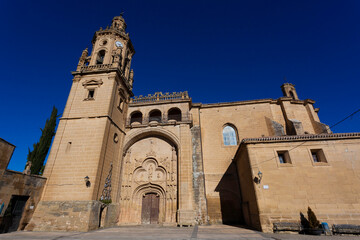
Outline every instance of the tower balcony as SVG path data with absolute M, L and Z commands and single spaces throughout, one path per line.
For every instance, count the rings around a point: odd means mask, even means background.
M 81 72 L 92 71 L 103 70 L 107 70 L 112 68 L 116 68 L 115 69 L 117 68 L 112 65 L 114 64 L 98 64 L 94 65 L 82 66 L 80 69 Z
M 132 81 L 131 76 L 125 77 L 124 71 L 121 69 L 120 65 L 116 63 L 111 63 L 113 64 L 101 64 L 82 66 L 78 66 L 77 70 L 72 72 L 72 75 L 83 75 L 97 73 L 107 73 L 113 71 L 118 73 L 120 77 L 121 78 L 122 78 L 126 86 L 131 90 L 132 88 Z
M 188 124 L 192 125 L 193 121 L 192 115 L 189 113 L 185 113 L 173 118 L 169 119 L 167 116 L 163 117 L 155 117 L 147 116 L 140 118 L 128 117 L 126 121 L 126 128 L 138 128 L 152 126 L 150 127 L 160 126 L 171 125 Z

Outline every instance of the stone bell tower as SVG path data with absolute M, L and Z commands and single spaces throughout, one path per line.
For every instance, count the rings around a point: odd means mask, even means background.
M 92 49 L 90 55 L 87 48 L 82 53 L 76 71 L 72 72 L 74 78 L 65 109 L 61 117 L 44 173 L 47 180 L 41 199 L 27 228 L 29 230 L 52 231 L 56 230 L 87 231 L 98 227 L 102 202 L 112 202 L 116 212 L 117 194 L 123 143 L 125 132 L 125 123 L 129 100 L 132 95 L 133 73 L 130 67 L 132 58 L 135 52 L 128 33 L 126 33 L 126 24 L 122 16 L 118 16 L 113 19 L 111 26 L 96 31 L 92 40 Z

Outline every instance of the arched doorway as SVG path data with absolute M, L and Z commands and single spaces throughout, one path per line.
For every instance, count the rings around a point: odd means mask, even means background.
M 147 193 L 143 195 L 142 201 L 142 205 L 141 220 L 142 224 L 158 224 L 159 222 L 159 205 L 160 201 L 159 200 L 159 195 L 151 192 L 152 193 Z
M 121 177 L 120 202 L 120 209 L 119 224 L 166 224 L 175 225 L 178 206 L 177 201 L 177 163 L 178 158 L 177 149 L 173 142 L 161 136 L 147 136 L 133 142 L 127 149 L 124 155 Z

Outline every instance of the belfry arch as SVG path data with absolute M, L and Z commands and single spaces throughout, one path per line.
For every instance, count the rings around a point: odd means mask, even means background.
M 176 136 L 163 129 L 153 129 L 149 130 L 141 130 L 131 133 L 125 138 L 122 164 L 120 178 L 120 189 L 118 198 L 120 205 L 119 225 L 130 224 L 145 224 L 150 223 L 172 225 L 176 224 L 176 216 L 178 208 L 178 176 L 179 142 Z

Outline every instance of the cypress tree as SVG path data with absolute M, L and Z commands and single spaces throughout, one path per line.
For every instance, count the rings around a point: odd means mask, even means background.
M 58 112 L 54 105 L 50 118 L 51 119 L 47 119 L 43 130 L 41 128 L 42 134 L 38 143 L 33 144 L 33 149 L 31 152 L 29 148 L 29 150 L 28 157 L 27 155 L 27 160 L 32 163 L 31 168 L 31 174 L 37 174 L 42 175 L 44 167 L 44 162 L 51 144 L 52 139 L 55 134 L 56 120 L 58 117 L 57 112 Z
M 309 226 L 311 229 L 315 229 L 319 228 L 320 223 L 317 219 L 316 215 L 315 214 L 310 207 L 308 207 L 308 211 L 307 212 L 308 216 Z

